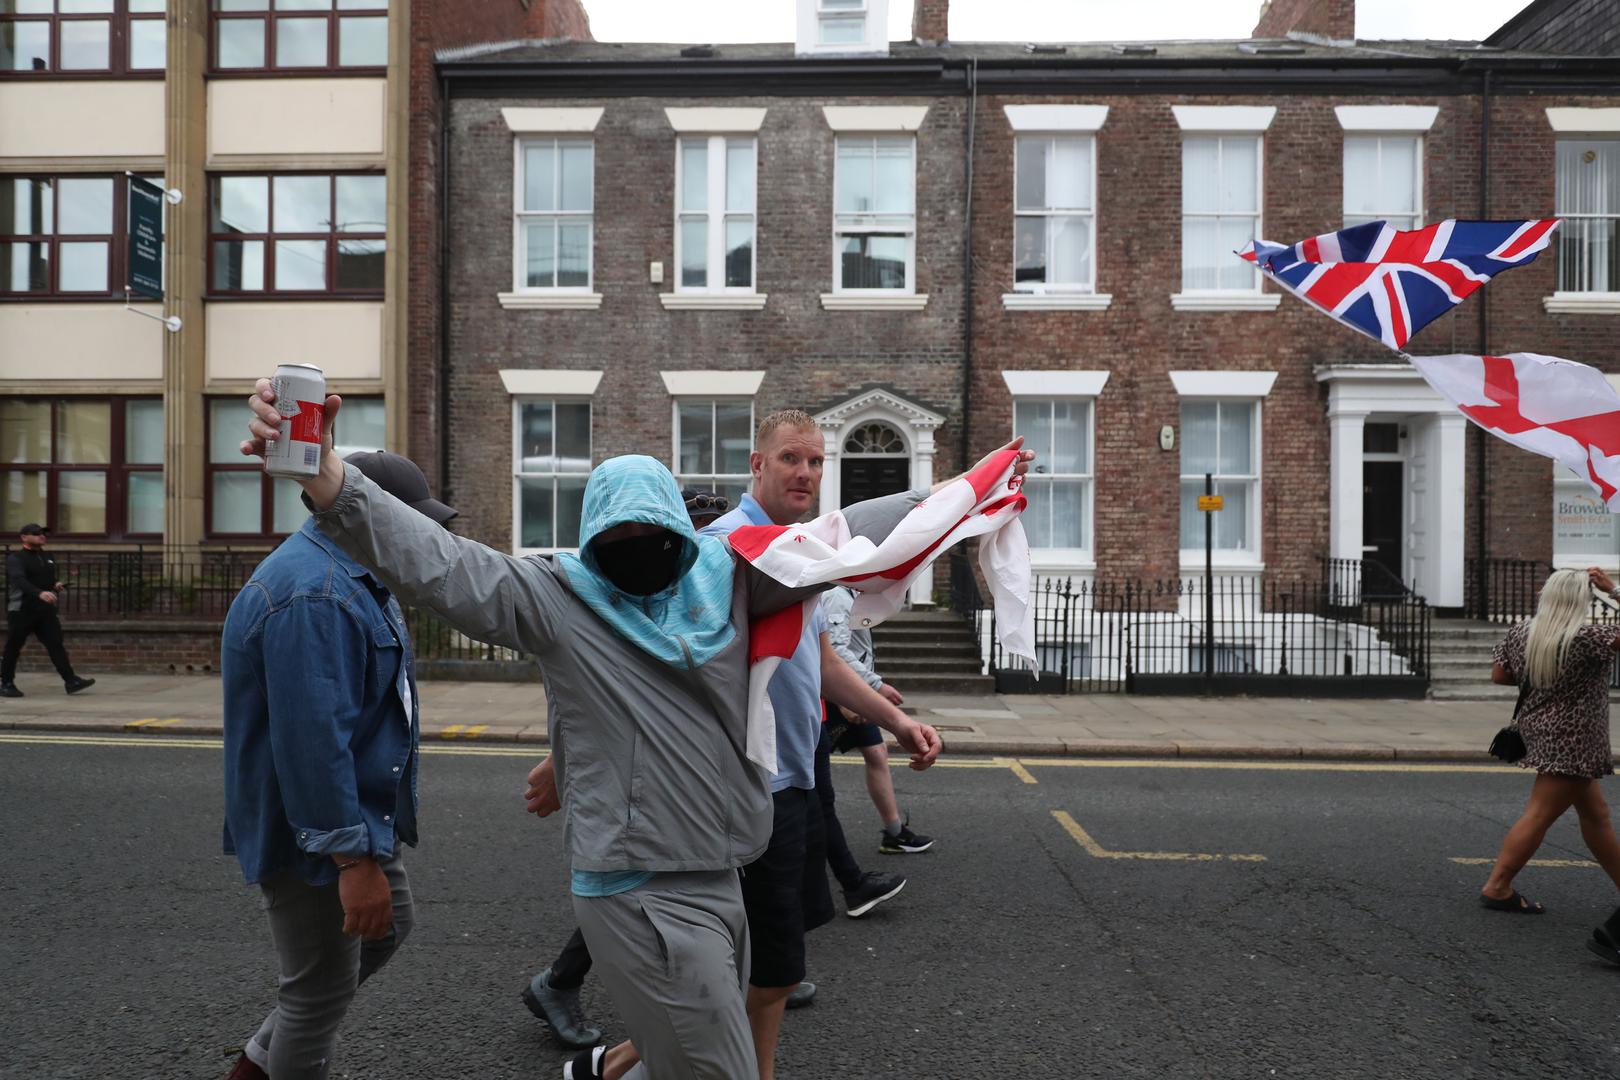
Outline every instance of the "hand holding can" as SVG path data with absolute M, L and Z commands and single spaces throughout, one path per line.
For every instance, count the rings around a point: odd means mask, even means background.
M 280 364 L 271 382 L 275 406 L 281 419 L 277 438 L 266 445 L 264 455 L 265 471 L 271 475 L 297 478 L 314 477 L 319 471 L 326 395 L 324 375 L 320 368 L 304 364 Z
M 294 445 L 299 471 L 288 475 L 299 482 L 317 508 L 326 509 L 335 501 L 343 483 L 343 464 L 332 452 L 332 428 L 342 401 L 338 395 L 326 395 L 322 401 L 318 391 L 314 397 L 302 399 L 320 406 L 320 424 L 313 471 L 305 473 L 303 463 L 309 453 L 300 440 L 286 439 Z M 283 428 L 297 417 L 283 417 L 278 404 L 281 398 L 274 379 L 260 378 L 248 400 L 251 415 L 247 425 L 249 437 L 240 444 L 240 452 L 247 456 L 263 456 L 268 461 L 273 453 L 286 451 L 276 445 L 283 441 Z M 325 389 L 322 377 L 320 389 Z

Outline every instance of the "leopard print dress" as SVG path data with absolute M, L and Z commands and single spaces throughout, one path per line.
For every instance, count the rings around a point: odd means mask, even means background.
M 1528 752 L 1519 764 L 1538 772 L 1593 779 L 1614 773 L 1609 726 L 1609 681 L 1614 655 L 1612 644 L 1617 632 L 1613 626 L 1585 625 L 1570 643 L 1559 675 L 1551 687 L 1529 689 L 1517 721 Z M 1526 621 L 1512 627 L 1493 653 L 1493 658 L 1518 682 L 1526 669 L 1526 647 L 1530 623 Z

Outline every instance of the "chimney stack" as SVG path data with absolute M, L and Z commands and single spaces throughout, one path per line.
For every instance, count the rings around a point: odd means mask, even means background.
M 582 41 L 594 41 L 590 28 L 588 16 L 580 0 L 528 0 L 527 30 L 530 36 L 549 40 L 566 39 Z
M 1257 38 L 1282 38 L 1293 32 L 1309 33 L 1335 40 L 1353 40 L 1355 36 L 1355 0 L 1266 0 L 1262 5 L 1258 22 L 1250 36 Z
M 920 45 L 933 45 L 944 44 L 948 39 L 949 0 L 914 0 L 912 27 L 913 40 Z

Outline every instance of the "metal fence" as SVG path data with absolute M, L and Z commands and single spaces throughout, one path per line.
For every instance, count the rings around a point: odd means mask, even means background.
M 253 551 L 154 546 L 125 551 L 82 551 L 49 549 L 64 587 L 58 595 L 59 610 L 67 617 L 94 620 L 152 616 L 176 618 L 222 619 L 232 600 L 267 552 Z M 15 548 L 8 544 L 3 550 L 7 555 Z
M 1364 696 L 1417 696 L 1426 691 L 1430 666 L 1430 611 L 1424 599 L 1358 575 L 1353 589 L 1339 567 L 1325 567 L 1324 580 L 1286 583 L 1245 576 L 1190 577 L 1156 582 L 1048 578 L 1037 582 L 1033 597 L 1038 673 L 1023 672 L 996 640 L 994 612 L 984 605 L 968 562 L 963 558 L 952 560 L 952 608 L 979 628 L 988 672 L 996 677 L 998 691 L 1050 693 L 1117 691 L 1152 693 L 1313 693 Z
M 1470 618 L 1496 622 L 1513 623 L 1532 616 L 1540 589 L 1553 569 L 1551 564 L 1534 560 L 1495 558 L 1467 558 L 1465 565 L 1464 612 Z

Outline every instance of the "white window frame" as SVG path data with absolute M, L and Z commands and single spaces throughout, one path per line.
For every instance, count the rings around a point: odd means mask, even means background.
M 751 472 L 739 474 L 720 473 L 700 474 L 689 474 L 681 472 L 681 406 L 707 402 L 710 408 L 711 461 L 717 468 L 720 462 L 717 426 L 715 422 L 716 407 L 722 403 L 747 403 L 749 408 L 750 451 L 752 446 L 757 414 L 754 396 L 730 394 L 710 395 L 672 395 L 672 426 L 671 471 L 681 487 L 705 486 L 716 491 L 721 481 L 738 484 L 746 490 L 752 483 Z
M 1217 144 L 1217 170 L 1221 169 L 1224 156 L 1224 145 L 1227 140 L 1253 140 L 1256 159 L 1256 173 L 1255 211 L 1190 211 L 1186 209 L 1184 194 L 1180 220 L 1184 226 L 1189 217 L 1214 219 L 1252 217 L 1254 221 L 1253 238 L 1263 237 L 1264 201 L 1264 134 L 1260 132 L 1243 132 L 1196 131 L 1185 135 L 1182 140 L 1183 160 L 1189 141 L 1214 138 Z M 1245 289 L 1189 289 L 1185 284 L 1187 252 L 1183 249 L 1181 269 L 1183 277 L 1179 296 L 1242 297 L 1260 295 L 1263 291 L 1263 277 L 1257 270 L 1253 272 L 1253 286 Z
M 1261 534 L 1263 486 L 1263 400 L 1262 396 L 1183 394 L 1178 403 L 1177 433 L 1179 456 L 1184 422 L 1181 411 L 1187 404 L 1250 407 L 1253 411 L 1251 430 L 1251 461 L 1254 471 L 1250 474 L 1212 474 L 1217 493 L 1221 483 L 1243 482 L 1250 485 L 1247 532 L 1252 541 L 1250 549 L 1212 548 L 1211 562 L 1218 567 L 1258 568 L 1264 565 Z M 1201 566 L 1205 558 L 1202 545 L 1192 549 L 1180 548 L 1180 561 L 1183 567 Z M 1180 473 L 1178 455 L 1178 480 L 1177 503 L 1179 509 L 1181 484 L 1188 481 L 1202 481 L 1204 473 L 1190 474 Z M 1177 531 L 1179 545 L 1181 522 L 1178 508 Z M 1217 413 L 1216 431 L 1219 438 L 1220 422 Z M 1217 442 L 1217 463 L 1219 459 L 1219 446 Z
M 826 0 L 814 0 L 816 7 L 815 34 L 814 48 L 828 50 L 854 48 L 861 48 L 870 38 L 870 20 L 872 14 L 868 0 L 857 0 L 854 6 L 829 6 Z M 826 42 L 824 35 L 828 21 L 845 21 L 859 18 L 862 32 L 858 41 L 846 42 Z
M 1620 280 L 1609 282 L 1610 288 L 1605 290 L 1582 288 L 1557 290 L 1553 299 L 1570 299 L 1578 303 L 1583 300 L 1587 301 L 1610 302 L 1616 311 L 1620 311 Z M 1559 143 L 1620 143 L 1620 133 L 1614 132 L 1581 133 L 1569 131 L 1558 133 L 1555 139 L 1555 201 L 1562 188 L 1556 176 Z M 1561 235 L 1568 232 L 1572 222 L 1614 221 L 1616 228 L 1615 242 L 1620 245 L 1620 205 L 1614 206 L 1606 213 L 1564 213 L 1555 204 L 1554 215 L 1564 223 L 1559 230 Z M 1590 244 L 1585 244 L 1583 250 L 1590 253 Z M 1590 280 L 1590 259 L 1588 255 L 1588 280 Z
M 758 139 L 750 133 L 693 133 L 678 135 L 676 149 L 674 292 L 690 295 L 727 295 L 750 296 L 758 293 Z M 726 205 L 728 170 L 727 148 L 734 143 L 747 143 L 752 151 L 754 174 L 754 208 L 746 213 L 730 211 Z M 725 228 L 727 222 L 745 218 L 751 223 L 751 246 L 750 284 L 746 287 L 724 286 L 726 249 Z M 701 214 L 707 221 L 706 286 L 689 288 L 683 284 L 683 221 L 696 218 Z M 683 149 L 688 143 L 707 143 L 707 211 L 684 211 L 684 186 Z
M 893 132 L 864 133 L 840 131 L 836 136 L 834 150 L 832 260 L 833 296 L 880 297 L 916 296 L 916 255 L 917 211 L 916 188 L 917 142 L 915 134 L 897 134 Z M 909 227 L 901 228 L 873 224 L 840 227 L 837 202 L 840 174 L 842 169 L 840 148 L 845 140 L 872 140 L 872 167 L 874 171 L 874 196 L 876 154 L 878 143 L 884 141 L 897 143 L 904 140 L 910 148 L 910 176 L 912 208 Z M 905 231 L 907 241 L 906 250 L 905 286 L 900 289 L 872 288 L 845 288 L 842 281 L 841 240 L 848 236 L 882 234 L 891 234 Z M 899 217 L 898 213 L 879 215 L 876 211 L 850 216 L 883 217 Z
M 594 295 L 594 208 L 595 152 L 594 139 L 587 134 L 521 134 L 514 139 L 513 233 L 513 296 L 565 296 L 588 297 Z M 583 218 L 588 226 L 587 281 L 584 286 L 529 286 L 526 281 L 527 253 L 527 236 L 524 219 L 539 217 L 562 219 L 566 217 Z M 523 208 L 525 185 L 524 151 L 527 147 L 551 143 L 554 148 L 554 192 L 561 192 L 561 148 L 564 144 L 588 147 L 591 152 L 591 208 L 585 211 L 541 210 L 530 211 Z
M 518 394 L 512 396 L 511 470 L 512 478 L 511 500 L 512 512 L 512 550 L 515 555 L 546 554 L 578 551 L 572 547 L 521 547 L 522 527 L 522 480 L 526 478 L 556 479 L 561 478 L 588 478 L 594 466 L 594 403 L 592 397 L 583 395 Z M 555 409 L 558 404 L 585 404 L 590 411 L 587 455 L 591 465 L 585 473 L 556 471 L 549 473 L 526 473 L 522 471 L 522 406 L 541 403 L 551 404 L 553 411 L 553 436 L 555 449 Z M 557 535 L 556 521 L 557 503 L 554 485 L 553 490 L 553 534 Z
M 1036 402 L 1055 408 L 1058 401 L 1084 405 L 1087 428 L 1087 461 L 1091 471 L 1085 473 L 1040 473 L 1039 480 L 1083 481 L 1087 528 L 1081 547 L 1063 547 L 1031 548 L 1031 563 L 1038 568 L 1069 567 L 1087 570 L 1095 567 L 1096 417 L 1096 394 L 1065 393 L 1061 392 L 1031 392 L 1014 393 L 1012 412 L 1016 429 L 1017 405 Z M 1036 464 L 1051 457 L 1051 447 L 1031 446 L 1037 455 Z M 1027 433 L 1014 430 L 1013 436 Z M 1055 422 L 1052 428 L 1055 436 Z
M 1098 179 L 1097 158 L 1097 141 L 1094 134 L 1069 131 L 1042 132 L 1038 131 L 1016 131 L 1013 178 L 1014 250 L 1014 292 L 1036 295 L 1095 294 L 1097 279 Z M 1017 226 L 1021 218 L 1049 219 L 1054 217 L 1075 218 L 1088 218 L 1090 222 L 1090 248 L 1088 261 L 1091 272 L 1090 282 L 1038 283 L 1017 281 Z M 1048 144 L 1046 189 L 1051 190 L 1052 166 L 1056 155 L 1050 151 L 1058 140 L 1082 142 L 1087 146 L 1091 168 L 1090 187 L 1090 209 L 1082 211 L 1061 209 L 1019 210 L 1017 196 L 1018 158 L 1024 142 L 1038 138 Z M 1049 230 L 1044 254 L 1047 268 L 1052 266 Z
M 1356 215 L 1365 219 L 1354 224 L 1363 224 L 1375 220 L 1388 220 L 1392 217 L 1411 218 L 1410 225 L 1394 225 L 1396 229 L 1414 230 L 1422 227 L 1425 219 L 1424 186 L 1425 138 L 1415 132 L 1367 131 L 1356 130 L 1345 133 L 1342 175 L 1344 179 L 1343 201 L 1348 203 L 1348 183 L 1351 142 L 1372 140 L 1375 145 L 1378 175 L 1382 177 L 1383 167 L 1382 154 L 1385 140 L 1410 140 L 1414 145 L 1413 175 L 1412 179 L 1413 207 L 1408 211 L 1396 211 L 1392 208 L 1382 208 L 1369 214 Z M 1345 204 L 1342 218 L 1345 228 L 1352 227 L 1350 210 Z

